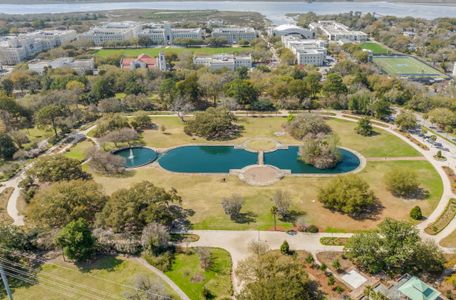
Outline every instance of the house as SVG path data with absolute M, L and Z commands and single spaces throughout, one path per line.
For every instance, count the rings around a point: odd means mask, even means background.
M 311 65 L 320 66 L 324 65 L 327 53 L 326 44 L 325 40 L 308 39 L 304 39 L 300 36 L 292 35 L 282 36 L 282 42 L 286 48 L 287 48 L 295 54 L 297 64 L 302 65 Z
M 405 274 L 400 278 L 392 285 L 388 287 L 380 283 L 376 285 L 372 290 L 380 294 L 390 299 L 401 300 L 430 300 L 443 299 L 440 297 L 441 293 L 429 285 L 425 283 L 418 278 L 407 274 Z M 368 300 L 368 297 L 364 296 L 360 299 Z
M 152 69 L 157 67 L 157 61 L 156 59 L 145 54 L 141 54 L 136 58 L 123 58 L 121 59 L 120 66 L 122 69 L 126 69 L 133 70 L 141 68 L 146 69 Z

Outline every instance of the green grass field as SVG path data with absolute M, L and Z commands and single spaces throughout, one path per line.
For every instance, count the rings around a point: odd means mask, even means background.
M 74 146 L 67 152 L 64 155 L 69 158 L 76 159 L 80 161 L 81 161 L 85 160 L 87 152 L 90 148 L 94 146 L 92 142 L 90 140 L 86 140 L 79 143 Z
M 362 49 L 372 50 L 373 54 L 386 54 L 388 53 L 388 49 L 387 49 L 380 44 L 373 42 L 365 42 L 360 45 Z
M 287 190 L 291 193 L 292 209 L 303 214 L 309 224 L 315 224 L 323 230 L 354 231 L 373 228 L 385 217 L 405 220 L 409 220 L 409 211 L 414 205 L 419 205 L 426 216 L 434 209 L 442 194 L 442 183 L 440 177 L 430 163 L 422 160 L 405 161 L 368 161 L 366 167 L 360 174 L 369 184 L 384 207 L 380 214 L 371 219 L 357 220 L 345 215 L 334 213 L 324 207 L 316 200 L 319 188 L 327 182 L 329 178 L 289 176 L 270 186 L 264 187 L 257 187 L 244 184 L 237 176 L 223 175 L 192 175 L 167 172 L 155 165 L 137 169 L 121 177 L 110 177 L 92 173 L 96 182 L 102 185 L 104 190 L 109 194 L 121 188 L 127 188 L 138 182 L 148 180 L 166 189 L 175 188 L 182 197 L 184 207 L 193 209 L 196 213 L 191 218 L 195 229 L 214 229 L 241 230 L 252 229 L 267 230 L 272 229 L 274 224 L 270 209 L 273 204 L 272 197 L 277 190 Z M 226 142 L 216 142 L 188 136 L 183 131 L 183 123 L 176 117 L 152 117 L 152 121 L 158 125 L 167 127 L 165 133 L 160 130 L 144 130 L 143 139 L 146 145 L 156 148 L 166 148 L 191 143 L 224 144 L 228 143 L 239 144 L 252 137 L 266 137 L 273 138 L 285 144 L 297 144 L 296 140 L 287 134 L 280 136 L 273 134 L 283 130 L 282 125 L 286 122 L 285 118 L 275 117 L 255 118 L 245 117 L 239 118 L 239 124 L 245 127 L 242 137 Z M 367 138 L 355 133 L 356 123 L 342 120 L 330 119 L 327 122 L 340 137 L 341 145 L 357 151 L 366 157 L 409 157 L 421 156 L 417 151 L 397 137 L 383 130 L 376 128 L 376 135 Z M 392 168 L 402 168 L 415 170 L 419 181 L 424 189 L 430 192 L 429 198 L 422 200 L 408 200 L 397 198 L 387 190 L 384 177 Z M 242 212 L 250 215 L 252 219 L 244 223 L 235 223 L 225 214 L 220 203 L 224 197 L 230 196 L 233 192 L 243 196 L 245 201 Z M 278 220 L 279 228 L 291 228 L 293 223 Z
M 141 54 L 146 54 L 153 57 L 158 56 L 159 52 L 180 54 L 185 52 L 204 55 L 209 55 L 227 53 L 247 53 L 253 50 L 251 47 L 235 48 L 226 47 L 214 48 L 181 48 L 172 47 L 168 48 L 149 48 L 127 49 L 106 49 L 98 50 L 95 54 L 95 56 L 103 57 L 107 57 L 115 55 L 121 55 L 127 57 L 136 57 Z
M 425 77 L 440 77 L 444 76 L 441 72 L 427 65 L 412 57 L 408 56 L 402 56 L 400 57 L 374 57 L 373 59 L 374 63 L 378 65 L 383 71 L 391 75 L 415 76 L 418 77 L 423 75 Z
M 199 256 L 195 252 L 196 248 L 188 249 L 188 253 L 181 253 L 177 254 L 171 270 L 165 274 L 178 285 L 192 300 L 205 299 L 202 294 L 204 286 L 212 293 L 213 297 L 208 299 L 229 299 L 232 291 L 231 276 L 231 258 L 229 253 L 222 249 L 214 248 L 210 248 L 211 258 L 211 265 L 206 271 L 201 268 Z
M 136 279 L 139 275 L 148 277 L 153 281 L 157 281 L 163 284 L 167 292 L 174 299 L 180 299 L 171 288 L 157 276 L 132 258 L 117 257 L 111 256 L 102 256 L 90 262 L 77 266 L 72 263 L 64 262 L 60 258 L 49 263 L 43 265 L 37 276 L 41 284 L 21 287 L 13 290 L 14 299 L 23 300 L 45 299 L 50 300 L 83 299 L 123 299 L 124 293 L 131 291 Z

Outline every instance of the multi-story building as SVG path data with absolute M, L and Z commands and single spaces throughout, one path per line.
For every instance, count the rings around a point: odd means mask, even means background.
M 212 32 L 211 36 L 215 38 L 224 38 L 226 39 L 228 43 L 237 43 L 242 40 L 245 40 L 250 41 L 256 38 L 257 38 L 257 34 L 254 28 L 248 27 L 238 28 L 240 27 L 224 27 L 222 28 L 214 28 Z
M 276 36 L 295 35 L 300 35 L 302 38 L 311 39 L 315 38 L 315 32 L 312 30 L 295 25 L 291 24 L 284 24 L 279 26 L 271 27 L 268 30 L 268 35 L 272 37 Z
M 207 67 L 212 70 L 216 70 L 225 68 L 233 71 L 236 69 L 241 67 L 252 68 L 252 58 L 250 55 L 246 56 L 236 56 L 232 54 L 218 54 L 220 55 L 206 56 L 193 56 L 193 63 L 197 65 L 202 65 Z
M 148 24 L 144 25 L 143 29 L 139 32 L 139 36 L 147 37 L 150 38 L 153 44 L 164 44 L 168 45 L 173 44 L 173 41 L 177 39 L 203 39 L 203 30 L 200 28 L 172 28 L 168 22 L 164 24 Z
M 130 21 L 125 21 L 123 22 L 111 22 L 103 24 L 100 26 L 92 27 L 89 31 L 82 34 L 81 38 L 91 41 L 97 46 L 101 46 L 109 42 L 125 42 L 137 37 L 139 32 L 142 26 L 136 22 Z
M 368 40 L 368 36 L 366 33 L 359 31 L 355 31 L 351 30 L 346 26 L 342 24 L 338 23 L 334 21 L 318 21 L 318 23 L 311 23 L 309 26 L 310 29 L 315 30 L 319 29 L 327 36 L 328 40 L 335 41 L 344 40 L 348 40 L 353 42 L 356 41 L 360 41 L 360 42 Z
M 282 42 L 286 48 L 292 51 L 296 58 L 296 63 L 301 65 L 308 64 L 318 66 L 323 66 L 327 55 L 326 42 L 322 40 L 310 39 L 302 39 L 301 36 L 288 35 L 286 36 L 282 36 Z
M 76 32 L 73 30 L 42 30 L 15 36 L 7 36 L 0 39 L 0 63 L 7 65 L 14 65 L 41 52 L 46 51 L 59 46 L 75 39 L 76 39 Z
M 64 57 L 51 60 L 44 60 L 28 63 L 29 70 L 36 72 L 40 74 L 44 73 L 45 71 L 49 69 L 66 68 L 70 68 L 74 70 L 79 74 L 85 74 L 88 72 L 93 72 L 95 68 L 95 64 L 94 59 L 85 59 L 77 60 L 71 57 Z

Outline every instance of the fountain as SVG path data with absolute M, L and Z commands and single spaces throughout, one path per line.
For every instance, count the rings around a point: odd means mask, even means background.
M 131 160 L 135 159 L 134 158 L 134 154 L 132 148 L 130 148 L 128 159 Z

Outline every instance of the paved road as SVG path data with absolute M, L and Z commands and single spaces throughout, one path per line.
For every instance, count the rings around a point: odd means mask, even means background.
M 179 296 L 182 300 L 190 300 L 190 299 L 169 277 L 160 270 L 151 265 L 145 260 L 142 258 L 136 258 L 137 261 L 145 267 L 154 273 L 169 285 Z

